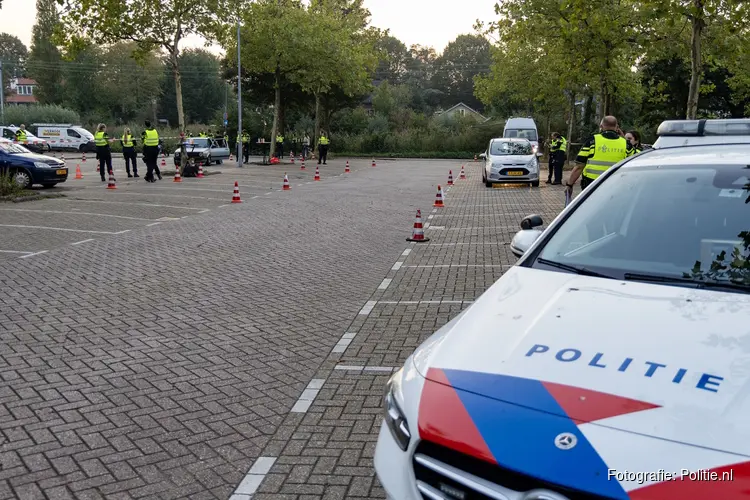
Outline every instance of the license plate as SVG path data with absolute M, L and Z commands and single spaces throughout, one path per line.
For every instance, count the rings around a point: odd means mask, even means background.
M 56 173 L 58 175 L 67 175 L 67 170 L 65 169 L 59 169 L 61 170 L 57 170 Z
M 510 171 L 505 175 L 514 176 L 520 176 L 524 175 L 522 171 Z

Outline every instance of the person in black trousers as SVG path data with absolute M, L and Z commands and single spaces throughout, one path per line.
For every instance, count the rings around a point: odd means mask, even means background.
M 137 169 L 137 154 L 135 150 L 136 140 L 134 139 L 130 128 L 126 128 L 120 140 L 123 148 L 123 155 L 125 162 L 127 175 L 129 178 L 133 176 L 137 178 L 139 177 Z M 132 162 L 133 173 L 131 175 L 130 166 Z
M 100 123 L 94 136 L 97 153 L 97 158 L 99 161 L 99 169 L 102 182 L 106 181 L 105 172 L 105 165 L 107 168 L 107 172 L 111 175 L 113 175 L 112 159 L 108 135 L 106 131 L 106 124 Z
M 158 159 L 160 143 L 158 132 L 153 127 L 150 121 L 146 120 L 145 125 L 146 129 L 142 132 L 143 152 L 144 160 L 147 166 L 147 173 L 144 179 L 148 182 L 155 182 L 154 173 L 162 181 L 162 177 L 158 165 Z

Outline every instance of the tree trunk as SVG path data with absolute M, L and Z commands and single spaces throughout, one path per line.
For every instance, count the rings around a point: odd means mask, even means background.
M 549 155 L 549 143 L 551 135 L 551 121 L 552 115 L 548 114 L 546 118 L 546 137 L 544 141 L 538 141 L 540 146 L 544 146 L 548 155 Z M 541 153 L 541 151 L 538 152 Z
M 170 60 L 174 79 L 176 96 L 176 105 L 178 117 L 178 126 L 180 134 L 184 133 L 185 129 L 185 122 L 182 91 L 181 76 L 178 59 L 179 53 L 178 44 L 179 40 L 177 37 L 173 48 L 170 52 Z M 183 174 L 187 163 L 187 153 L 184 141 L 180 141 L 180 173 Z M 154 127 L 158 126 L 155 120 Z
M 313 142 L 313 150 L 317 151 L 319 136 L 320 138 L 321 116 L 321 103 L 319 90 L 314 93 L 315 101 L 315 124 Z
M 696 12 L 692 18 L 691 53 L 691 77 L 687 104 L 686 119 L 692 120 L 697 118 L 697 114 L 702 68 L 702 59 L 701 48 L 702 34 L 704 27 L 704 0 L 693 0 L 693 6 Z
M 274 156 L 276 149 L 276 138 L 280 125 L 281 91 L 281 73 L 279 64 L 277 64 L 275 75 L 275 81 L 274 88 L 275 92 L 274 109 L 274 116 L 271 134 L 271 139 L 269 159 Z

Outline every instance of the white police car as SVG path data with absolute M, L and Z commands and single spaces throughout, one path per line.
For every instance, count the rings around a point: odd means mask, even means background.
M 388 382 L 385 399 L 386 411 L 376 450 L 374 468 L 390 499 L 494 499 L 499 500 L 632 499 L 645 500 L 750 498 L 750 176 L 750 144 L 671 147 L 646 151 L 611 168 L 578 196 L 544 231 L 533 231 L 542 221 L 538 216 L 526 219 L 521 232 L 535 242 L 526 247 L 516 240 L 521 259 L 481 297 L 422 344 Z
M 670 120 L 662 122 L 657 130 L 657 139 L 652 148 L 657 148 L 696 145 L 750 143 L 750 119 L 702 119 L 700 120 Z

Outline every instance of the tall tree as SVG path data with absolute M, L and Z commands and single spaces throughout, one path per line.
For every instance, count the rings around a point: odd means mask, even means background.
M 274 98 L 274 116 L 271 135 L 270 155 L 275 154 L 275 137 L 283 130 L 282 89 L 295 73 L 305 68 L 308 63 L 309 51 L 315 49 L 309 43 L 310 24 L 306 11 L 298 0 L 258 0 L 242 11 L 241 41 L 242 45 L 241 55 L 243 68 L 250 74 L 273 74 Z M 230 28 L 222 38 L 222 44 L 228 53 L 237 53 L 236 39 Z
M 183 92 L 183 102 L 186 122 L 208 124 L 215 118 L 217 109 L 223 109 L 225 100 L 226 84 L 222 77 L 220 61 L 216 56 L 206 50 L 198 49 L 189 49 L 182 52 L 179 58 L 179 63 L 182 72 Z M 178 117 L 177 112 L 174 85 L 171 85 L 170 80 L 164 79 L 159 109 L 163 116 L 174 122 Z
M 0 60 L 3 65 L 3 79 L 2 84 L 4 89 L 8 88 L 9 82 L 11 78 L 24 76 L 26 62 L 28 55 L 28 51 L 26 47 L 18 37 L 5 33 L 0 33 Z
M 385 33 L 377 42 L 375 46 L 379 53 L 380 57 L 380 61 L 373 77 L 379 81 L 387 81 L 392 85 L 401 84 L 407 71 L 407 67 L 410 57 L 409 51 L 405 44 L 398 39 Z
M 182 77 L 180 65 L 181 43 L 186 36 L 197 34 L 212 40 L 221 21 L 218 13 L 225 13 L 230 10 L 222 0 L 133 0 L 126 2 L 119 0 L 62 0 L 66 5 L 64 20 L 68 43 L 74 42 L 76 37 L 88 38 L 98 43 L 112 43 L 120 41 L 131 41 L 136 43 L 135 57 L 140 57 L 158 48 L 165 51 L 174 82 L 176 104 L 179 128 L 184 131 L 185 125 L 185 116 L 183 102 Z
M 58 104 L 63 101 L 62 86 L 62 56 L 61 52 L 55 43 L 56 35 L 59 29 L 59 16 L 56 0 L 37 0 L 36 5 L 37 12 L 36 23 L 32 30 L 32 39 L 31 48 L 27 65 L 27 71 L 30 77 L 36 80 L 38 84 L 36 94 L 41 103 Z
M 474 76 L 489 73 L 491 61 L 489 41 L 485 37 L 478 35 L 459 35 L 454 41 L 450 42 L 435 62 L 435 73 L 432 80 L 432 87 L 443 92 L 442 106 L 450 106 L 462 102 L 476 109 L 481 109 L 481 103 L 474 95 Z

